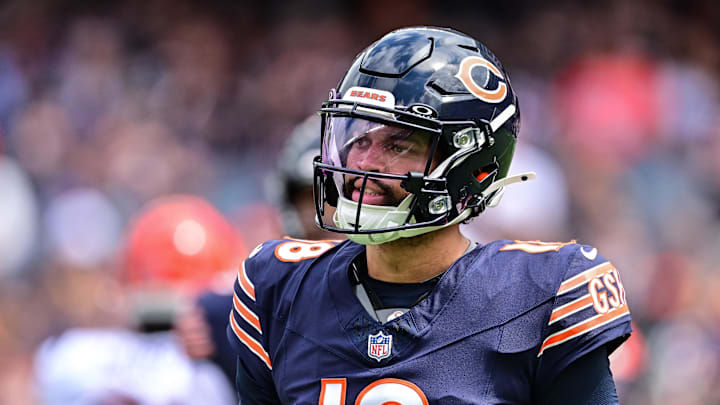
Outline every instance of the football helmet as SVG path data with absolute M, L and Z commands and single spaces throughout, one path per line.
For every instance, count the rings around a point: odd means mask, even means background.
M 319 225 L 326 230 L 348 234 L 350 239 L 363 244 L 381 244 L 403 237 L 411 237 L 459 223 L 479 214 L 487 207 L 498 203 L 505 185 L 534 178 L 534 172 L 507 177 L 514 150 L 520 122 L 518 101 L 506 72 L 497 57 L 482 44 L 465 34 L 450 29 L 430 27 L 414 27 L 392 31 L 360 53 L 320 111 L 322 140 L 321 156 L 314 161 L 315 203 Z M 325 203 L 336 208 L 333 225 L 321 221 Z
M 300 238 L 309 238 L 308 227 L 303 224 L 303 213 L 298 210 L 299 199 L 307 199 L 310 205 L 313 182 L 313 161 L 315 157 L 320 155 L 320 142 L 317 135 L 321 125 L 319 115 L 314 113 L 293 128 L 281 151 L 277 169 L 274 176 L 269 176 L 267 188 L 271 201 L 275 201 L 279 204 L 285 234 Z M 309 220 L 311 230 L 320 232 Z
M 242 261 L 246 256 L 247 250 L 239 234 L 230 222 L 206 200 L 198 196 L 178 194 L 160 197 L 148 203 L 130 222 L 122 255 L 121 279 L 128 288 L 132 314 L 138 327 L 147 330 L 165 329 L 170 327 L 177 314 L 183 310 L 191 298 L 205 290 L 230 285 Z
M 141 287 L 146 286 L 159 286 L 192 293 L 208 288 L 219 274 L 236 271 L 247 252 L 240 235 L 229 221 L 206 200 L 198 196 L 177 194 L 162 197 L 152 201 L 134 218 L 129 229 L 124 254 L 124 278 L 129 285 Z

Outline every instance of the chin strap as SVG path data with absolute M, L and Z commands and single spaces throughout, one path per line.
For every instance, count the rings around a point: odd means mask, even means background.
M 535 172 L 525 172 L 517 175 L 509 176 L 491 183 L 483 192 L 483 196 L 490 196 L 493 192 L 498 191 L 487 204 L 488 207 L 494 207 L 498 205 L 504 193 L 504 187 L 516 183 L 525 182 L 536 178 L 537 177 Z

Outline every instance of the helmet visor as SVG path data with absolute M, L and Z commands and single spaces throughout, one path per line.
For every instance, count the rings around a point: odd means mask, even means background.
M 432 137 L 430 133 L 406 127 L 371 121 L 361 118 L 341 116 L 330 116 L 326 122 L 322 155 L 323 163 L 333 166 L 358 172 L 357 176 L 347 173 L 342 176 L 335 176 L 336 187 L 345 198 L 355 201 L 359 201 L 364 180 L 366 178 L 364 201 L 368 204 L 377 205 L 396 205 L 409 194 L 400 185 L 400 181 L 385 178 L 373 177 L 371 173 L 377 173 L 403 175 L 412 172 L 428 173 L 432 165 Z

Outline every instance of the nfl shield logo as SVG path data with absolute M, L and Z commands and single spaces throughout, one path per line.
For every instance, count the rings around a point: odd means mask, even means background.
M 368 356 L 375 359 L 379 362 L 383 359 L 389 357 L 391 353 L 392 341 L 392 335 L 384 335 L 382 331 L 379 331 L 377 334 L 368 336 Z

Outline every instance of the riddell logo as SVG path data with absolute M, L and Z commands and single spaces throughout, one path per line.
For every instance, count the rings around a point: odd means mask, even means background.
M 381 102 L 385 102 L 386 100 L 386 96 L 384 95 L 379 94 L 371 92 L 356 90 L 352 90 L 350 93 L 350 97 L 366 98 L 369 99 L 373 100 L 377 100 Z

